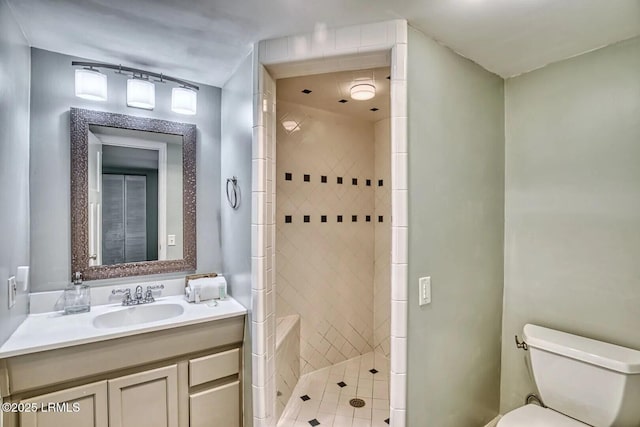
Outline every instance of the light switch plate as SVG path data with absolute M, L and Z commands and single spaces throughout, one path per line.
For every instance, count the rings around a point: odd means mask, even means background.
M 19 285 L 21 285 L 23 291 L 27 293 L 29 286 L 29 266 L 20 266 L 17 268 L 16 281 Z
M 176 236 L 174 235 L 168 235 L 168 246 L 175 246 L 176 244 Z
M 419 305 L 421 306 L 426 305 L 431 303 L 431 276 L 427 277 L 423 277 L 419 278 Z
M 8 279 L 8 304 L 9 308 L 12 308 L 15 304 L 16 295 L 17 291 L 17 287 L 16 280 L 15 276 L 13 276 Z

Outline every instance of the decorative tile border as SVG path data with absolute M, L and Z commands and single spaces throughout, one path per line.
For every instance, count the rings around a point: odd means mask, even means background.
M 253 400 L 254 427 L 272 427 L 276 425 L 275 364 L 275 172 L 275 81 L 264 66 L 278 77 L 287 77 L 314 73 L 361 69 L 391 64 L 391 178 L 392 208 L 391 321 L 390 426 L 395 427 L 406 427 L 407 333 L 408 228 L 407 131 L 407 23 L 404 19 L 328 30 L 321 35 L 306 34 L 261 41 L 254 46 L 254 95 L 252 169 L 252 318 Z
M 294 215 L 284 215 L 284 224 L 291 224 L 296 221 L 300 223 L 327 223 L 328 216 L 326 215 L 315 216 L 311 215 L 299 215 L 294 222 Z M 337 215 L 335 222 L 342 223 L 344 218 L 348 218 L 348 215 Z M 359 218 L 361 222 L 371 222 L 371 215 L 367 215 L 363 218 Z M 358 223 L 358 215 L 351 215 L 351 219 L 350 222 L 354 223 Z M 379 214 L 377 222 L 382 223 L 384 222 L 384 216 Z

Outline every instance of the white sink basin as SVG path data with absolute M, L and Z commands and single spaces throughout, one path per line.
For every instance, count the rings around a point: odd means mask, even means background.
M 184 312 L 183 306 L 179 304 L 154 304 L 150 305 L 136 306 L 98 315 L 94 318 L 93 325 L 97 328 L 103 329 L 108 328 L 115 328 L 163 320 L 179 316 Z

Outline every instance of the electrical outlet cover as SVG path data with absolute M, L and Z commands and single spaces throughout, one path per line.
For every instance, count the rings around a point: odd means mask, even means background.
M 29 266 L 20 266 L 17 268 L 16 281 L 17 283 L 22 286 L 22 291 L 27 292 L 29 288 Z
M 16 279 L 14 275 L 8 279 L 8 304 L 9 308 L 12 308 L 15 304 L 17 289 Z

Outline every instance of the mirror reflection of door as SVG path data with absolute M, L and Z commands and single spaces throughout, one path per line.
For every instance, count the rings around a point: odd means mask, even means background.
M 103 239 L 102 256 L 105 265 L 154 260 L 158 260 L 157 247 L 157 214 L 157 203 L 147 203 L 147 200 L 157 198 L 157 180 L 157 172 L 140 170 L 132 170 L 125 174 L 111 171 L 110 168 L 103 168 L 103 198 L 105 207 L 102 217 L 102 227 Z M 105 155 L 110 151 L 105 148 Z
M 154 134 L 138 131 L 125 131 L 110 128 L 92 127 L 89 137 L 89 239 L 90 265 L 109 265 L 145 261 L 182 259 L 182 147 L 180 142 L 170 135 Z
M 95 266 L 102 265 L 102 222 L 101 218 L 102 208 L 102 195 L 101 191 L 102 175 L 102 142 L 91 132 L 88 133 L 88 169 L 92 172 L 88 174 L 88 181 L 89 193 L 88 197 L 89 207 L 89 251 L 90 257 L 89 262 L 89 266 Z

